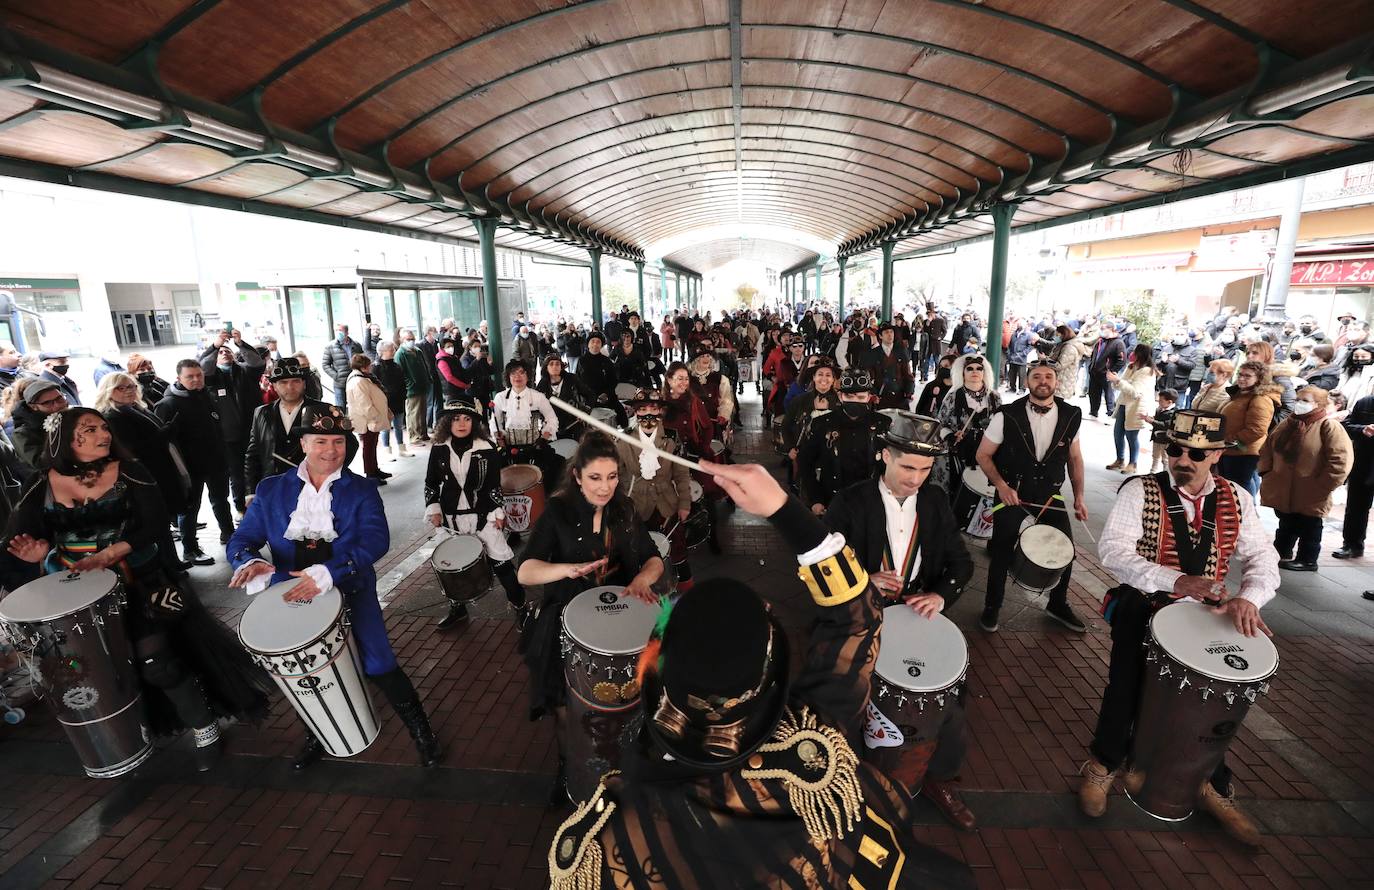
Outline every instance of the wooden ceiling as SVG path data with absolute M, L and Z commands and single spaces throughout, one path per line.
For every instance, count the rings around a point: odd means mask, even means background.
M 473 237 L 470 215 L 500 215 L 502 244 L 573 254 L 589 246 L 640 259 L 644 246 L 722 224 L 784 226 L 852 253 L 898 237 L 923 246 L 984 235 L 993 201 L 1016 201 L 1015 225 L 1037 223 L 1275 170 L 1315 158 L 1342 159 L 1368 149 L 1374 128 L 1368 48 L 1374 35 L 1374 3 L 1364 0 L 820 0 L 801 4 L 751 0 L 508 0 L 499 4 L 474 0 L 145 0 L 129 5 L 98 0 L 0 0 L 0 156 L 134 180 L 430 234 Z M 178 128 L 171 107 L 340 157 L 352 169 L 376 169 L 394 187 L 370 186 L 343 172 L 305 169 L 293 157 L 226 149 L 201 124 Z M 54 70 L 161 103 L 160 121 L 136 121 L 52 80 Z M 1318 94 L 1292 87 L 1333 66 L 1350 70 Z M 1138 131 L 1157 135 L 1139 146 L 1122 138 Z
M 821 258 L 816 252 L 797 245 L 766 238 L 720 238 L 705 241 L 667 253 L 663 258 L 668 262 L 706 274 L 735 262 L 741 262 L 770 269 L 776 274 L 801 264 L 818 262 Z

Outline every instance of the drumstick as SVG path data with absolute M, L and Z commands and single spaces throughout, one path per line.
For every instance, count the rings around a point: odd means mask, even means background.
M 1037 504 L 1022 502 L 1019 506 L 1026 508 L 1035 508 L 1057 510 L 1069 512 L 1068 508 L 1064 506 L 1052 504 Z M 1098 543 L 1085 521 L 1079 520 L 1085 532 L 1096 548 Z M 1008 505 L 1003 502 L 993 507 L 991 512 L 996 512 Z
M 706 472 L 695 462 L 661 450 L 637 437 L 633 437 L 602 422 L 556 397 L 548 397 L 551 403 L 586 422 L 590 426 L 621 440 L 635 447 L 649 452 L 662 459 L 682 465 L 693 471 Z

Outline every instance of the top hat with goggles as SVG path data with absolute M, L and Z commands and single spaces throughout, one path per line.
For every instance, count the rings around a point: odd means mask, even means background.
M 1164 436 L 1165 444 L 1200 450 L 1218 450 L 1234 447 L 1237 443 L 1226 436 L 1225 417 L 1221 413 L 1193 410 L 1179 410 L 1174 415 L 1171 427 Z

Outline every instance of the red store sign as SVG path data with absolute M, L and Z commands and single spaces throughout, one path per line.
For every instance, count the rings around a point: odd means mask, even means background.
M 1311 287 L 1357 285 L 1374 285 L 1374 258 L 1366 258 L 1294 263 L 1289 286 L 1306 286 Z

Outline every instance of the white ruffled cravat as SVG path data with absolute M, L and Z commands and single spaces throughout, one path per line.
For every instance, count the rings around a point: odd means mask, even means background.
M 639 450 L 640 474 L 646 481 L 654 479 L 660 468 L 660 462 L 654 451 L 653 434 L 640 430 L 640 437 L 650 447 Z
M 286 539 L 296 541 L 312 539 L 332 542 L 337 538 L 332 511 L 332 483 L 341 477 L 342 468 L 328 476 L 318 490 L 311 484 L 305 463 L 301 463 L 297 474 L 304 482 L 295 509 L 291 514 L 287 528 L 283 535 Z

